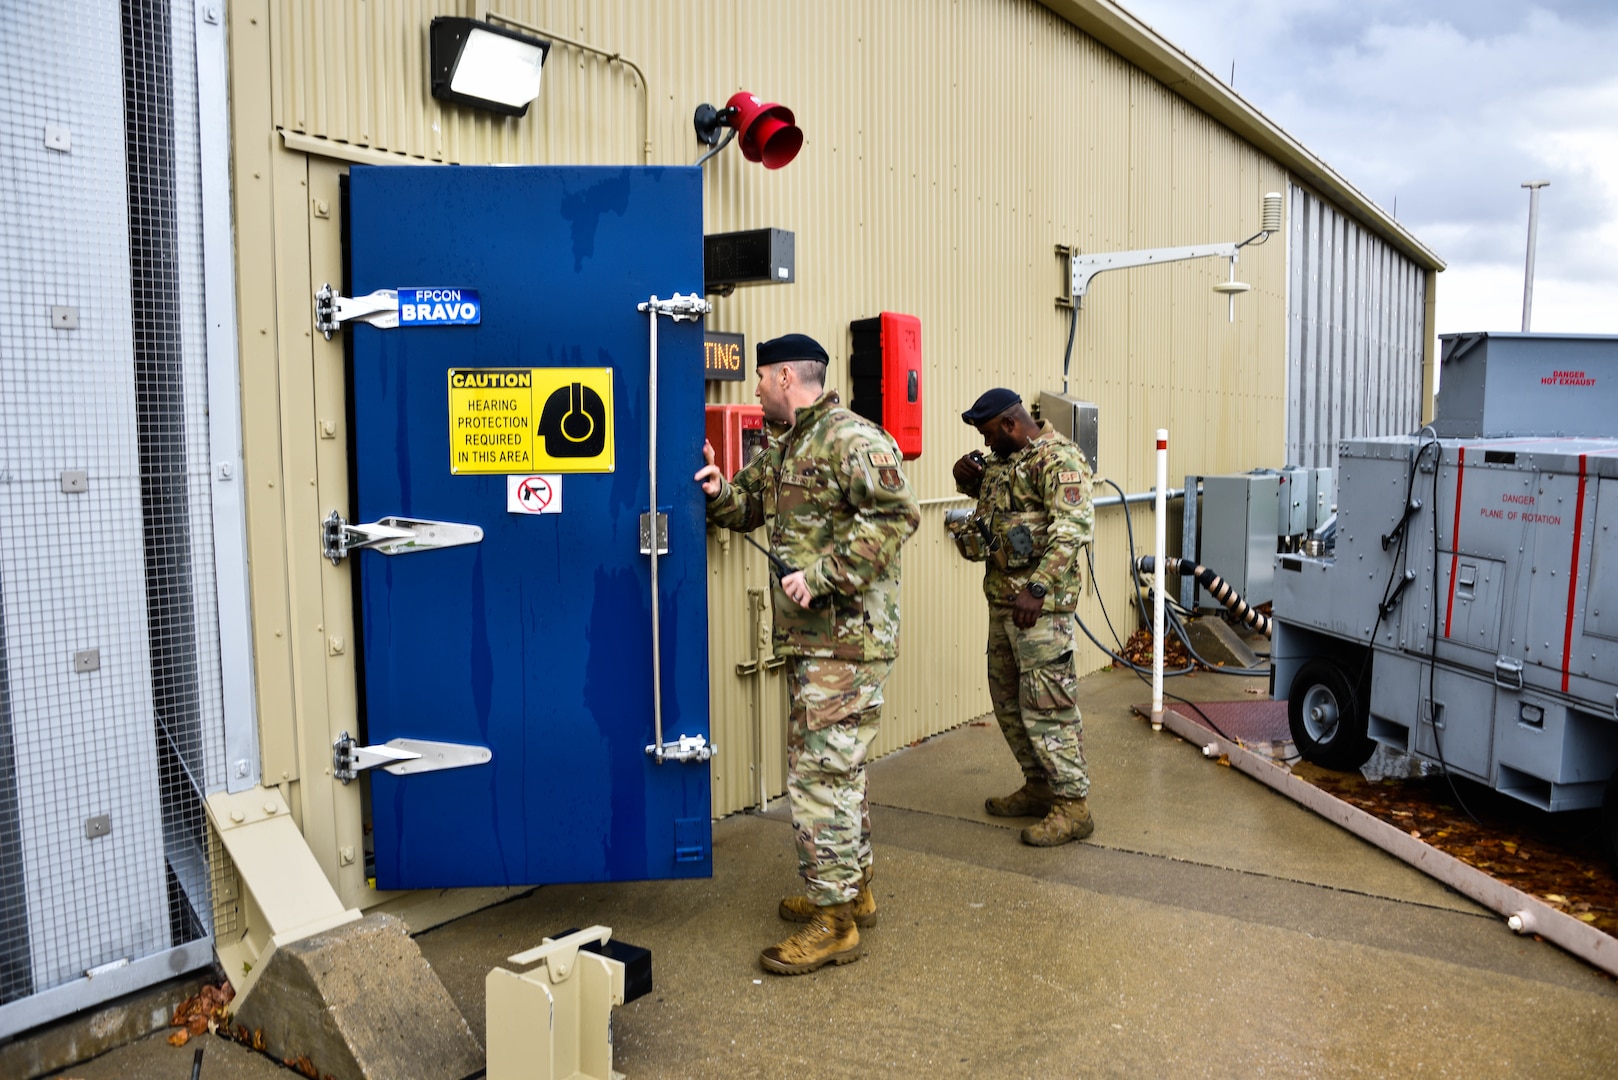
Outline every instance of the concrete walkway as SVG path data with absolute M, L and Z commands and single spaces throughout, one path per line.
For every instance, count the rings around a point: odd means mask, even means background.
M 1090 842 L 1041 851 L 1018 843 L 1015 823 L 987 817 L 982 798 L 1014 788 L 1020 777 L 993 723 L 974 723 L 885 758 L 870 769 L 880 924 L 862 936 L 868 952 L 859 963 L 790 979 L 761 973 L 756 954 L 791 929 L 775 917 L 776 899 L 799 888 L 784 806 L 715 823 L 713 880 L 549 887 L 420 936 L 420 946 L 478 1034 L 484 1031 L 483 979 L 489 967 L 552 932 L 599 922 L 654 953 L 654 992 L 615 1012 L 616 1068 L 633 1080 L 654 1078 L 959 1077 L 1609 1077 L 1618 1075 L 1618 984 L 1549 945 L 1513 936 L 1496 916 L 1130 714 L 1129 705 L 1150 695 L 1129 672 L 1103 672 L 1082 682 L 1097 831 Z M 151 1080 L 188 1075 L 191 1054 L 152 1038 L 68 1071 L 65 1076 Z M 207 1079 L 292 1075 L 223 1040 L 207 1040 Z M 1234 698 L 1262 682 L 1207 676 L 1172 681 L 1172 691 L 1194 699 Z

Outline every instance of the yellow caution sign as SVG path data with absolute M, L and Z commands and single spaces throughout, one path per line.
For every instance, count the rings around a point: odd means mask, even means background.
M 614 467 L 612 368 L 461 368 L 448 371 L 449 424 L 451 472 L 459 474 L 486 474 L 611 472 Z

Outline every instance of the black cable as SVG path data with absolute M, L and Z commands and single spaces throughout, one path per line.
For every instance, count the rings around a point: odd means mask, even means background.
M 1247 669 L 1230 669 L 1212 663 L 1198 653 L 1189 641 L 1189 637 L 1180 616 L 1165 604 L 1165 614 L 1177 635 L 1185 646 L 1189 655 L 1199 664 L 1212 674 L 1240 677 L 1253 677 L 1255 673 Z
M 1132 569 L 1137 565 L 1131 515 L 1127 498 L 1117 483 L 1107 478 L 1100 478 L 1100 482 L 1110 485 L 1118 493 L 1125 517 L 1132 579 L 1134 580 L 1136 600 L 1144 622 L 1149 624 L 1138 578 Z M 1075 620 L 1088 638 L 1117 662 L 1127 667 L 1145 682 L 1150 669 L 1141 667 L 1108 649 L 1098 640 L 1075 611 Z M 1237 745 L 1245 745 L 1241 740 L 1232 738 L 1193 702 L 1164 691 L 1164 696 L 1188 706 L 1193 709 L 1218 736 Z M 1165 671 L 1164 677 L 1187 675 L 1196 670 L 1194 665 L 1173 672 Z M 1189 642 L 1185 641 L 1183 631 L 1178 631 L 1188 650 L 1192 651 Z M 1092 560 L 1092 581 L 1094 580 Z M 1115 629 L 1112 634 L 1117 638 Z M 1160 647 L 1160 642 L 1153 647 Z
M 1402 562 L 1406 551 L 1409 529 L 1401 525 L 1394 554 L 1392 571 L 1377 609 L 1377 616 L 1373 624 L 1360 671 L 1352 688 L 1357 698 L 1360 694 L 1371 666 L 1376 635 L 1382 623 L 1390 612 L 1389 599 L 1394 593 L 1395 584 L 1403 577 Z M 1429 446 L 1438 446 L 1435 432 L 1430 439 L 1419 444 L 1410 458 L 1410 471 L 1404 503 L 1401 508 L 1402 513 L 1409 507 L 1421 458 Z M 1431 432 L 1430 427 L 1418 430 L 1418 436 L 1423 431 Z
M 1070 324 L 1064 356 L 1063 373 L 1063 395 L 1067 395 L 1069 391 L 1069 374 L 1072 349 L 1076 333 L 1076 321 L 1080 298 L 1073 296 L 1070 317 Z
M 1090 641 L 1105 653 L 1117 664 L 1128 668 L 1139 674 L 1150 674 L 1151 668 L 1137 665 L 1118 653 L 1112 651 L 1096 637 L 1075 611 L 1074 615 L 1076 623 Z M 1191 674 L 1196 670 L 1195 666 L 1171 670 L 1165 670 L 1164 677 L 1174 677 Z
M 1124 512 L 1131 568 L 1136 564 L 1136 546 L 1133 533 L 1132 520 L 1127 497 L 1120 486 L 1109 478 L 1100 478 L 1100 482 L 1109 485 L 1118 493 Z M 1143 625 L 1150 625 L 1152 621 L 1140 596 L 1138 579 L 1136 579 L 1135 594 Z
M 1105 622 L 1120 652 L 1125 648 L 1124 643 L 1111 621 L 1105 606 L 1104 599 L 1099 588 L 1095 590 L 1098 603 Z M 1090 580 L 1093 584 L 1096 580 L 1096 576 L 1092 544 L 1085 544 L 1084 548 L 1090 572 Z

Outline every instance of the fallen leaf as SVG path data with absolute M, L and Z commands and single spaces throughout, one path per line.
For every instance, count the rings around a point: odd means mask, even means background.
M 1421 839 L 1421 835 L 1420 830 L 1412 829 L 1408 831 L 1410 836 L 1416 839 Z
M 1565 904 L 1569 901 L 1566 896 L 1558 894 L 1544 894 L 1543 898 L 1551 903 L 1560 904 Z
M 168 1037 L 168 1042 L 175 1047 L 184 1047 L 190 1038 L 190 1033 L 188 1029 L 181 1029 Z

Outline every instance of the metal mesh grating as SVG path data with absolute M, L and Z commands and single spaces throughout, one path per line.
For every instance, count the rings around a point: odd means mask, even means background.
M 208 828 L 208 855 L 210 892 L 213 902 L 212 913 L 214 938 L 222 943 L 230 940 L 242 930 L 240 915 L 240 883 L 236 868 L 216 829 L 210 824 Z
M 10 868 L 21 866 L 21 831 L 16 762 L 12 732 L 9 679 L 5 651 L 0 647 L 0 869 L 0 910 L 0 1003 L 18 1000 L 30 993 L 32 981 L 26 905 L 21 875 L 12 873 Z M 0 579 L 0 644 L 5 640 L 4 582 Z
M 123 7 L 124 104 L 130 249 L 134 376 L 144 537 L 145 584 L 160 797 L 162 806 L 171 941 L 176 944 L 202 937 L 212 914 L 207 897 L 205 787 L 194 590 L 185 367 L 182 328 L 176 147 L 169 0 L 125 0 Z
M 8 5 L 0 45 L 0 306 L 0 1007 L 82 979 L 90 968 L 152 956 L 209 934 L 214 920 L 204 793 L 224 783 L 221 679 L 212 549 L 195 61 L 190 0 L 99 0 L 67 6 Z

